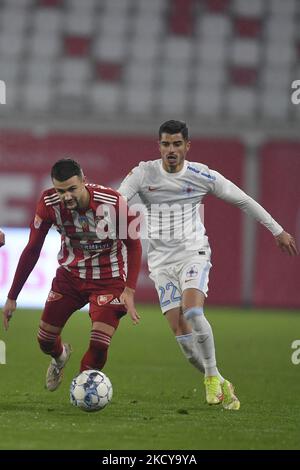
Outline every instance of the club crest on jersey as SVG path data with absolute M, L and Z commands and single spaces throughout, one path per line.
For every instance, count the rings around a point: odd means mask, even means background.
M 97 296 L 97 304 L 100 306 L 104 305 L 110 302 L 114 297 L 112 294 L 108 294 L 106 295 L 101 295 Z
M 196 278 L 198 274 L 198 270 L 196 266 L 194 265 L 192 266 L 187 270 L 186 275 L 187 278 L 190 279 Z
M 88 228 L 88 220 L 86 216 L 80 216 L 78 220 L 80 225 L 81 225 L 82 229 L 84 230 Z
M 37 214 L 36 213 L 34 220 L 34 227 L 35 229 L 39 229 L 41 225 L 42 221 L 41 217 Z
M 50 291 L 47 298 L 47 302 L 57 301 L 58 300 L 62 298 L 63 296 L 62 294 L 55 292 L 51 290 Z
M 182 189 L 183 193 L 187 195 L 191 195 L 195 190 L 195 188 L 189 184 L 186 184 Z

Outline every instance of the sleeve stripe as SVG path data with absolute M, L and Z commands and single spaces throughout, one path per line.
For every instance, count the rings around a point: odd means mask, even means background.
M 113 201 L 107 200 L 103 198 L 98 197 L 94 197 L 94 200 L 97 202 L 105 203 L 107 204 L 116 205 L 117 203 L 117 201 Z
M 58 200 L 60 199 L 58 195 L 56 194 L 55 194 L 51 196 L 45 196 L 44 199 L 46 201 L 50 201 L 58 199 Z
M 111 195 L 104 193 L 102 193 L 94 191 L 94 195 L 95 197 L 98 196 L 109 199 L 115 201 L 119 198 L 116 196 Z

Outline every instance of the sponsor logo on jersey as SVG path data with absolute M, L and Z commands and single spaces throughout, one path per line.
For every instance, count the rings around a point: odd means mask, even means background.
M 196 168 L 189 165 L 187 167 L 188 170 L 192 171 L 197 174 L 201 173 L 199 172 L 201 171 Z
M 56 301 L 62 298 L 63 296 L 62 294 L 55 292 L 51 290 L 48 295 L 47 299 L 47 303 L 48 302 Z
M 36 214 L 34 220 L 34 227 L 35 229 L 39 229 L 41 225 L 42 221 L 41 217 L 40 216 Z
M 109 303 L 112 304 L 118 304 L 123 305 L 123 302 L 120 301 L 120 299 L 116 298 L 114 299 Z
M 98 243 L 85 243 L 87 244 L 82 244 L 79 246 L 85 250 L 90 251 L 102 251 L 106 249 L 110 248 L 111 245 L 103 246 L 102 244 Z
M 196 278 L 198 274 L 198 270 L 196 266 L 194 265 L 190 267 L 186 272 L 186 276 L 187 280 L 190 280 Z
M 106 295 L 101 295 L 97 296 L 97 304 L 100 306 L 104 305 L 110 302 L 114 297 L 112 294 L 108 294 Z
M 81 226 L 83 230 L 86 230 L 88 227 L 88 220 L 86 216 L 80 216 L 79 219 L 78 219 Z
M 148 189 L 150 191 L 154 191 L 159 189 L 159 187 L 157 187 L 149 186 Z
M 216 180 L 216 177 L 213 176 L 207 173 L 201 172 L 201 175 L 207 178 L 212 180 Z

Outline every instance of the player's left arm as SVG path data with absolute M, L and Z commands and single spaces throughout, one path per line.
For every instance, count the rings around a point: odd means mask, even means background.
M 120 195 L 118 202 L 118 217 L 117 217 L 119 232 L 124 233 L 125 237 L 121 238 L 127 249 L 127 276 L 125 288 L 120 298 L 120 299 L 124 304 L 134 324 L 139 323 L 140 317 L 135 306 L 134 297 L 136 286 L 141 265 L 142 252 L 142 248 L 138 232 L 134 223 L 135 218 L 129 211 L 126 200 Z
M 232 182 L 217 172 L 210 170 L 211 186 L 211 193 L 224 200 L 238 206 L 245 212 L 253 217 L 267 228 L 274 236 L 277 244 L 282 250 L 292 256 L 298 254 L 298 251 L 295 240 L 292 235 L 286 232 L 281 225 L 280 226 L 263 207 L 247 194 Z

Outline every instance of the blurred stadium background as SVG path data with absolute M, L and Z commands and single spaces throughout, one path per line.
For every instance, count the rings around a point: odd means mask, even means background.
M 116 188 L 127 172 L 141 160 L 157 158 L 157 131 L 161 122 L 168 119 L 182 119 L 188 122 L 192 141 L 189 159 L 204 162 L 234 181 L 256 199 L 300 242 L 300 206 L 299 202 L 300 146 L 299 132 L 300 105 L 291 104 L 292 82 L 300 78 L 300 37 L 299 32 L 300 2 L 295 0 L 0 0 L 0 79 L 6 83 L 6 104 L 0 104 L 0 226 L 7 229 L 7 246 L 0 250 L 0 284 L 2 300 L 6 293 L 19 255 L 28 232 L 12 232 L 7 228 L 20 228 L 28 226 L 41 190 L 48 186 L 50 166 L 59 158 L 70 156 L 80 161 L 89 180 Z M 299 261 L 282 255 L 276 247 L 271 234 L 233 207 L 218 200 L 206 198 L 205 222 L 213 250 L 213 268 L 211 277 L 209 303 L 213 305 L 300 307 L 299 282 Z M 43 303 L 55 268 L 56 242 L 51 240 L 20 298 L 20 305 L 34 306 L 39 292 Z M 158 303 L 144 263 L 139 285 L 138 300 Z

